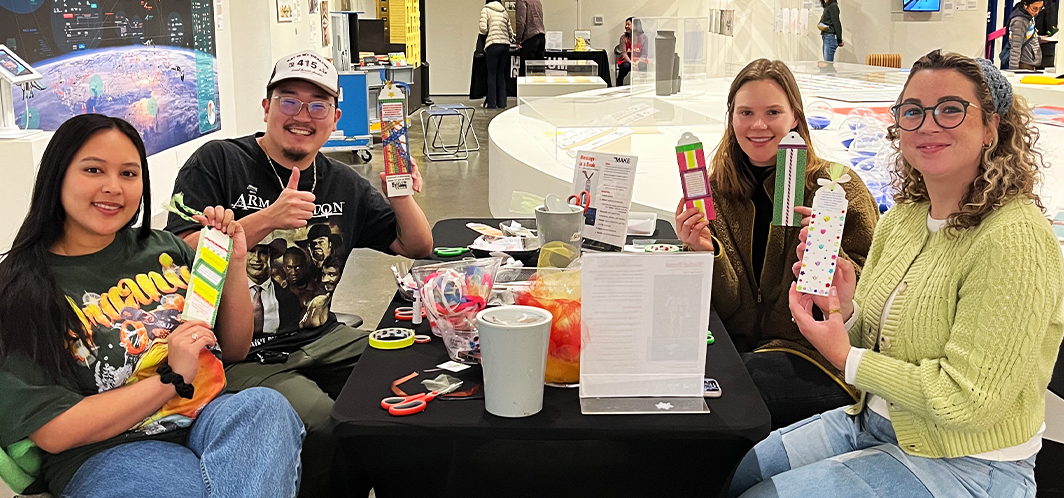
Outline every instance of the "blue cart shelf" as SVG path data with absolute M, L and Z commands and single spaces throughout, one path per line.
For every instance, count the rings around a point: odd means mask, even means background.
M 339 81 L 340 93 L 337 106 L 341 113 L 341 117 L 337 124 L 337 133 L 326 142 L 321 150 L 325 152 L 332 152 L 349 151 L 358 155 L 363 161 L 368 162 L 373 158 L 370 149 L 374 143 L 370 130 L 370 122 L 369 91 L 366 71 L 339 72 Z

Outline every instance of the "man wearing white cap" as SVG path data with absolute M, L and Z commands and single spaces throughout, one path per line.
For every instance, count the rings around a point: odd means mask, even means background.
M 411 196 L 386 198 L 348 166 L 318 152 L 334 130 L 341 113 L 337 108 L 338 76 L 333 64 L 311 50 L 281 58 L 275 67 L 262 102 L 266 125 L 265 133 L 207 143 L 191 156 L 178 173 L 174 191 L 184 193 L 185 204 L 198 209 L 218 205 L 232 209 L 244 227 L 249 246 L 268 244 L 289 257 L 272 259 L 271 264 L 318 284 L 321 270 L 307 251 L 311 237 L 327 236 L 332 243 L 330 255 L 346 260 L 351 249 L 363 247 L 413 258 L 429 256 L 433 244 L 430 227 L 423 212 Z M 276 389 L 288 399 L 303 420 L 307 433 L 303 448 L 303 476 L 300 496 L 366 496 L 368 484 L 350 476 L 357 469 L 343 468 L 329 420 L 333 402 L 367 344 L 367 332 L 341 325 L 331 311 L 323 324 L 320 310 L 309 310 L 307 305 L 329 292 L 323 285 L 308 285 L 299 289 L 299 299 L 277 300 L 278 289 L 266 289 L 249 278 L 255 321 L 251 352 L 245 361 L 226 366 L 228 386 L 236 390 L 260 385 Z M 171 215 L 166 229 L 183 237 L 194 248 L 198 242 L 199 227 Z M 302 317 L 297 323 L 269 320 L 265 312 L 282 306 L 296 307 L 287 314 Z M 423 182 L 415 164 L 413 189 L 419 193 Z

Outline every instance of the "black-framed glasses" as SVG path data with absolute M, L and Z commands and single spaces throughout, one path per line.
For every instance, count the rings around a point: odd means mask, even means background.
M 944 129 L 952 129 L 957 127 L 964 121 L 969 107 L 980 108 L 977 105 L 961 99 L 948 99 L 940 102 L 934 106 L 926 107 L 913 103 L 903 103 L 892 106 L 891 110 L 898 127 L 905 131 L 915 131 L 920 128 L 925 121 L 928 111 L 932 111 L 933 120 L 938 126 Z
M 331 103 L 319 101 L 308 102 L 304 102 L 293 97 L 281 96 L 275 96 L 272 98 L 278 100 L 280 107 L 280 111 L 284 114 L 290 116 L 297 116 L 305 105 L 311 118 L 316 119 L 324 119 L 328 117 L 331 110 L 335 105 Z

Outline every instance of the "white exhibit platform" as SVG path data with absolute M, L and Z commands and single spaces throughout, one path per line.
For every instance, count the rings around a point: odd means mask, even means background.
M 590 90 L 602 89 L 607 87 L 606 82 L 597 76 L 526 76 L 517 78 L 517 91 L 518 97 L 550 97 L 563 95 Z
M 0 139 L 0 156 L 5 160 L 4 181 L 0 183 L 0 210 L 6 214 L 0 221 L 0 247 L 7 251 L 24 220 L 28 210 L 39 164 L 53 132 L 39 132 L 24 138 L 12 139 Z
M 542 197 L 549 193 L 568 195 L 572 185 L 576 152 L 581 149 L 639 156 L 631 211 L 650 211 L 670 220 L 682 195 L 674 149 L 681 134 L 690 131 L 705 144 L 707 163 L 722 136 L 726 115 L 726 99 L 731 77 L 704 80 L 698 85 L 685 83 L 685 93 L 667 97 L 656 97 L 652 87 L 623 87 L 586 91 L 553 98 L 519 98 L 519 106 L 499 114 L 489 123 L 489 207 L 494 217 L 509 217 L 527 213 L 510 209 L 515 190 Z M 811 132 L 818 156 L 850 166 L 850 153 L 839 138 L 842 123 L 852 108 L 860 106 L 885 111 L 895 100 L 874 100 L 896 95 L 901 85 L 892 88 L 891 84 L 905 79 L 899 70 L 883 69 L 897 73 L 854 81 L 834 75 L 801 74 L 797 77 L 807 104 L 813 100 L 828 100 L 836 110 L 831 123 L 826 129 Z M 1037 124 L 1041 136 L 1038 142 L 1047 164 L 1064 164 L 1064 126 Z M 1064 170 L 1060 166 L 1047 168 L 1041 194 L 1048 210 L 1064 207 Z M 1064 89 L 1027 88 L 1034 85 L 1018 85 L 1017 93 L 1028 95 L 1033 104 L 1064 105 Z M 1049 102 L 1039 101 L 1048 91 L 1055 98 Z M 840 96 L 850 101 L 826 99 L 826 95 Z

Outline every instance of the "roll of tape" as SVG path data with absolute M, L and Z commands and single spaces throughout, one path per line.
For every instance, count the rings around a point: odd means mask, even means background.
M 432 341 L 431 336 L 427 335 L 415 335 L 414 338 L 414 342 L 419 344 L 428 343 Z
M 645 246 L 645 252 L 663 252 L 668 253 L 681 251 L 681 247 L 676 245 L 668 244 L 653 244 Z
M 369 337 L 369 345 L 375 349 L 390 350 L 405 348 L 413 344 L 415 340 L 415 335 L 413 329 L 401 328 L 388 328 L 373 331 Z

